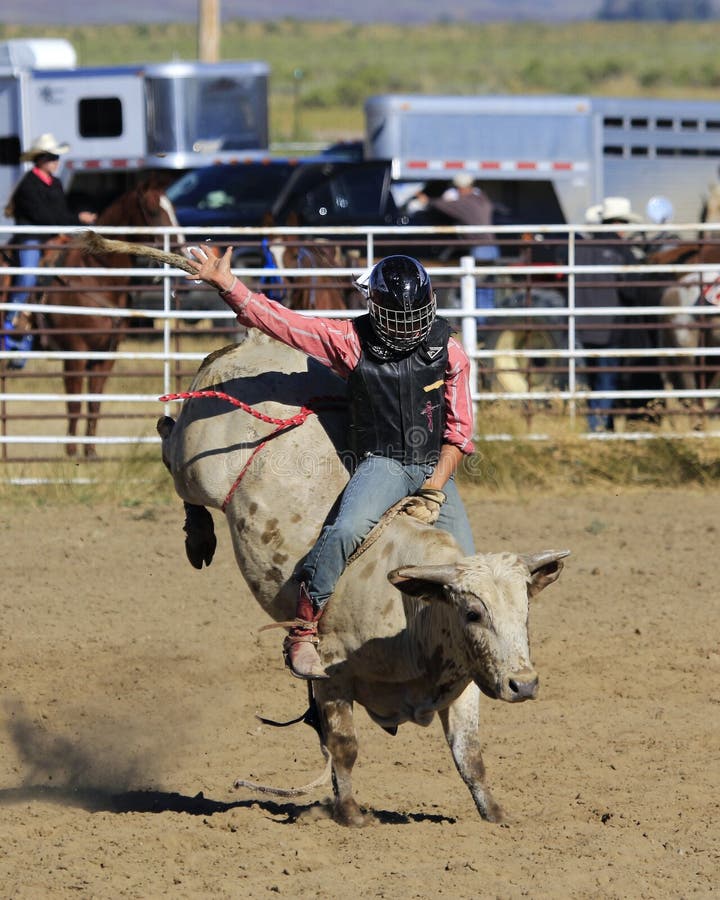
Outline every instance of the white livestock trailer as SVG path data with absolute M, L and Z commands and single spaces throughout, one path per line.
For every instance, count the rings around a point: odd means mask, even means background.
M 173 174 L 219 162 L 229 162 L 253 153 L 266 154 L 268 145 L 268 64 L 256 61 L 230 61 L 218 63 L 176 62 L 105 67 L 77 67 L 75 50 L 67 41 L 58 39 L 16 40 L 0 42 L 0 211 L 28 164 L 20 163 L 20 154 L 38 135 L 49 132 L 70 145 L 60 176 L 69 194 L 80 202 L 90 195 L 100 207 L 131 186 L 126 179 L 148 170 L 166 170 Z M 0 218 L 0 231 L 9 220 Z
M 506 208 L 513 222 L 544 224 L 582 224 L 585 210 L 607 196 L 626 196 L 640 215 L 653 195 L 665 195 L 673 204 L 676 222 L 697 222 L 708 186 L 717 181 L 720 158 L 720 102 L 711 101 L 569 96 L 458 96 L 378 95 L 366 100 L 365 154 L 370 158 L 390 160 L 394 180 L 448 180 L 459 171 L 470 172 L 500 208 Z

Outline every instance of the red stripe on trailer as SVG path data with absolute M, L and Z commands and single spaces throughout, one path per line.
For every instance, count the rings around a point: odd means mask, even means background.
M 124 169 L 137 168 L 144 164 L 144 160 L 140 159 L 117 158 L 115 159 L 103 159 L 68 161 L 65 168 L 72 170 L 94 170 L 106 168 L 113 169 Z
M 559 161 L 507 160 L 503 161 L 495 160 L 464 161 L 460 160 L 409 160 L 404 163 L 405 168 L 409 170 L 427 170 L 466 171 L 471 173 L 481 171 L 495 171 L 503 169 L 510 171 L 538 171 L 542 170 L 565 171 L 571 171 L 584 168 L 582 164 L 569 161 Z

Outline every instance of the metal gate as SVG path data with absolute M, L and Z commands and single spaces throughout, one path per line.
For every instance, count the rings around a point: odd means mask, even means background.
M 343 250 L 343 264 L 328 269 L 248 267 L 246 254 L 239 255 L 236 274 L 260 290 L 331 274 L 349 281 L 391 250 L 421 257 L 438 293 L 439 313 L 452 321 L 471 360 L 478 438 L 482 440 L 548 440 L 570 433 L 592 440 L 718 437 L 719 366 L 717 285 L 720 280 L 720 226 L 675 226 L 669 244 L 695 240 L 701 227 L 710 259 L 714 250 L 719 263 L 650 265 L 646 260 L 623 266 L 584 266 L 575 264 L 575 247 L 588 237 L 577 227 L 492 228 L 501 256 L 492 264 L 478 265 L 467 250 L 482 230 L 479 226 L 419 228 L 334 228 L 327 232 L 298 228 L 201 230 L 185 237 L 197 242 L 209 239 L 247 249 L 260 246 L 262 240 L 306 243 L 320 239 Z M 58 461 L 74 450 L 81 459 L 96 447 L 98 461 L 144 452 L 156 453 L 155 421 L 163 411 L 159 396 L 186 388 L 200 361 L 212 350 L 243 337 L 237 322 L 214 292 L 188 282 L 177 269 L 151 268 L 94 270 L 94 275 L 126 277 L 136 290 L 132 310 L 101 309 L 102 315 L 126 322 L 122 340 L 115 354 L 82 354 L 85 365 L 110 356 L 113 370 L 101 394 L 85 386 L 72 399 L 80 404 L 101 402 L 96 436 L 68 435 L 68 418 L 82 425 L 84 410 L 67 409 L 62 368 L 80 355 L 71 351 L 41 348 L 48 331 L 41 316 L 55 309 L 76 317 L 78 324 L 99 310 L 68 305 L 12 304 L 12 287 L 0 307 L 4 316 L 22 310 L 34 316 L 35 346 L 22 369 L 7 368 L 17 354 L 0 350 L 0 458 L 5 463 Z M 633 306 L 589 307 L 577 303 L 592 276 L 594 286 L 635 284 L 656 302 Z M 612 340 L 603 348 L 585 346 L 578 336 L 593 319 L 608 321 Z M 605 399 L 614 429 L 590 430 L 588 406 Z M 645 226 L 625 226 L 623 239 L 637 247 L 657 239 Z M 621 377 L 615 390 L 602 390 L 592 383 L 600 365 Z M 148 240 L 149 232 L 161 235 L 167 250 L 176 246 L 177 233 L 170 229 L 137 229 L 137 241 Z M 46 267 L 35 271 L 44 277 L 82 274 L 80 270 Z M 593 226 L 593 240 L 611 241 L 611 227 Z M 685 279 L 671 306 L 663 291 Z M 684 347 L 676 342 L 675 316 L 682 316 Z M 324 313 L 335 316 L 355 316 L 359 310 Z M 10 277 L 19 270 L 8 265 L 3 273 Z M 97 229 L 111 237 L 117 229 Z

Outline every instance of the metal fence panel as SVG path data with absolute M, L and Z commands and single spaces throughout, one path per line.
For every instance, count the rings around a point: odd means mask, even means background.
M 483 229 L 478 226 L 429 228 L 333 228 L 323 235 L 317 228 L 201 229 L 185 238 L 197 242 L 213 236 L 218 242 L 254 247 L 262 241 L 316 241 L 353 247 L 341 265 L 275 268 L 239 265 L 233 271 L 259 289 L 279 279 L 289 285 L 333 275 L 349 282 L 392 247 L 422 257 L 439 295 L 439 313 L 452 321 L 470 358 L 479 437 L 486 439 L 545 439 L 567 430 L 592 439 L 717 436 L 720 358 L 720 225 L 675 226 L 670 244 L 695 240 L 702 227 L 706 247 L 705 262 L 639 262 L 625 265 L 578 265 L 575 248 L 589 237 L 578 227 L 492 228 L 501 255 L 494 263 L 479 265 L 466 250 Z M 126 269 L 94 269 L 92 275 L 133 284 L 137 296 L 131 310 L 63 304 L 61 290 L 54 286 L 55 303 L 12 304 L 12 287 L 0 305 L 3 316 L 22 310 L 35 317 L 36 346 L 23 369 L 9 370 L 6 365 L 18 354 L 0 349 L 0 456 L 4 461 L 61 458 L 70 447 L 133 447 L 159 443 L 153 424 L 163 409 L 158 397 L 185 388 L 205 354 L 238 337 L 239 325 L 214 292 L 189 283 L 182 272 L 163 266 Z M 77 319 L 77 332 L 89 316 L 102 316 L 125 327 L 117 351 L 80 352 L 57 347 L 47 322 L 60 313 Z M 71 399 L 77 404 L 101 404 L 97 435 L 67 434 L 67 421 L 82 422 L 83 410 L 67 406 L 62 371 L 90 371 L 91 377 Z M 646 301 L 634 306 L 585 306 L 582 291 L 617 285 L 641 287 Z M 615 430 L 591 431 L 588 405 L 604 399 L 609 407 Z M 623 240 L 635 248 L 654 243 L 653 226 L 623 226 Z M 172 229 L 126 229 L 142 242 L 158 236 L 167 250 L 175 246 L 179 233 Z M 593 330 L 593 322 L 609 327 L 612 339 L 602 348 L 586 344 L 578 336 Z M 86 275 L 88 270 L 64 268 L 60 263 L 32 270 L 45 279 Z M 596 376 L 599 365 L 621 377 L 617 388 L 598 387 Z M 98 388 L 91 371 L 106 362 L 113 366 L 107 385 Z M 433 241 L 452 250 L 448 260 L 419 253 Z M 592 226 L 597 242 L 614 240 L 611 227 Z M 322 311 L 323 315 L 348 317 L 362 313 L 357 310 Z M 7 279 L 23 270 L 7 265 L 2 273 Z M 111 238 L 119 229 L 96 229 Z M 478 305 L 482 291 L 493 303 Z

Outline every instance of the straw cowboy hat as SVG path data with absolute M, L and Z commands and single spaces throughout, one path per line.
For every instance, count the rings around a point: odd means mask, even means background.
M 52 156 L 59 156 L 68 152 L 70 148 L 67 143 L 59 144 L 54 136 L 50 133 L 44 133 L 33 140 L 31 147 L 21 154 L 20 161 L 29 161 L 34 160 L 38 155 L 48 154 Z
M 585 223 L 590 224 L 598 224 L 615 221 L 628 223 L 642 221 L 642 217 L 632 211 L 630 200 L 624 197 L 606 197 L 601 203 L 589 207 L 585 212 Z

